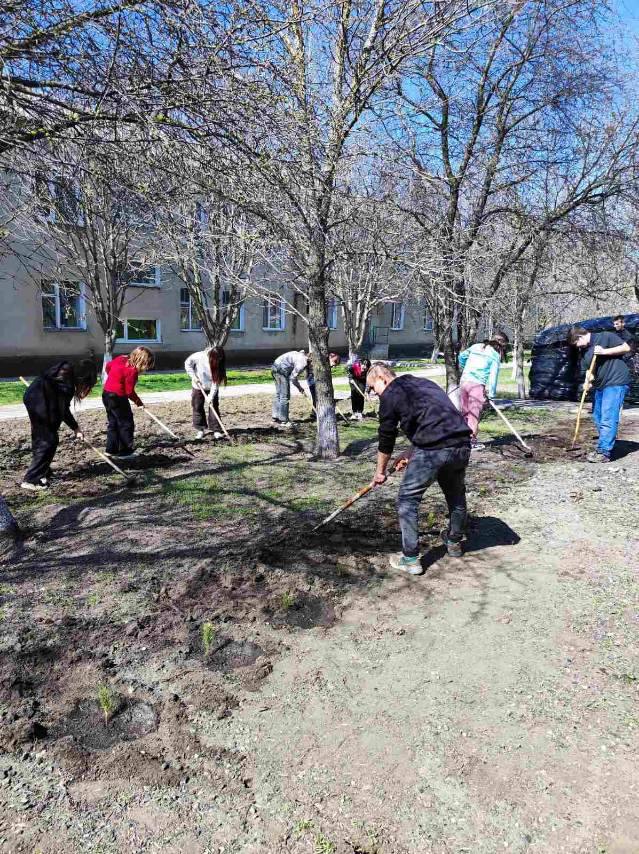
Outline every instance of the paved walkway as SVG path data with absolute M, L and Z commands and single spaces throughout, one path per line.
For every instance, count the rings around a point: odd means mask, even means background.
M 222 398 L 238 397 L 257 394 L 264 395 L 274 395 L 274 387 L 273 383 L 248 383 L 239 385 L 228 386 L 221 393 Z M 143 400 L 148 405 L 190 400 L 191 392 L 190 388 L 178 391 L 154 392 L 139 392 Z M 22 403 L 0 407 L 0 421 L 23 418 L 27 418 L 27 413 Z M 79 413 L 104 408 L 100 397 L 93 397 L 84 401 L 76 407 L 75 411 Z M 443 366 L 435 366 L 429 368 L 412 371 L 398 371 L 398 373 L 412 373 L 416 376 L 425 377 L 442 376 L 445 372 Z M 350 397 L 348 381 L 344 378 L 340 377 L 334 380 L 334 387 L 340 399 Z M 291 394 L 299 394 L 293 386 Z

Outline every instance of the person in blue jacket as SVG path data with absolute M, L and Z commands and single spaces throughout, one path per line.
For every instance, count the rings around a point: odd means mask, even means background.
M 485 446 L 477 441 L 478 426 L 482 411 L 487 399 L 493 399 L 496 394 L 501 362 L 505 355 L 509 340 L 503 332 L 498 332 L 491 338 L 474 345 L 460 353 L 459 362 L 462 372 L 460 383 L 461 412 L 471 431 L 471 450 L 481 450 Z

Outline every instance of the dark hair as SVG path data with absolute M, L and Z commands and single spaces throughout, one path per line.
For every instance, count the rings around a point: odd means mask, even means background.
M 209 350 L 208 356 L 212 382 L 216 385 L 220 386 L 222 385 L 227 386 L 227 381 L 225 355 L 225 350 L 221 347 L 214 347 Z
M 500 356 L 503 357 L 509 343 L 509 338 L 504 332 L 497 332 L 489 339 L 485 339 L 482 343 L 486 346 L 490 346 L 499 352 Z
M 80 400 L 84 396 L 90 392 L 97 382 L 97 369 L 95 363 L 89 359 L 84 359 L 74 366 L 73 375 L 74 395 L 76 400 Z
M 584 335 L 588 334 L 588 330 L 581 326 L 576 325 L 570 328 L 567 338 L 568 343 L 572 346 L 576 346 L 578 339 Z
M 341 362 L 341 358 L 338 354 L 333 352 L 329 352 L 329 360 L 332 358 L 337 360 L 335 365 L 339 365 Z
M 621 314 L 619 314 L 613 317 L 613 322 L 619 320 L 625 322 L 625 316 Z

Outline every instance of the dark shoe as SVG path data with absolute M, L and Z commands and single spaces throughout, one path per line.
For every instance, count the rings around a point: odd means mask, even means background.
M 448 555 L 452 557 L 461 557 L 463 554 L 463 550 L 461 541 L 454 541 L 449 538 L 448 528 L 440 532 L 442 541 L 446 547 Z
M 610 457 L 598 451 L 588 454 L 586 458 L 589 463 L 610 463 Z

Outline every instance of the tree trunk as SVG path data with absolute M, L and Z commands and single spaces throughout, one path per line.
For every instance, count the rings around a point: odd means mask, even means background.
M 107 377 L 106 370 L 106 364 L 113 359 L 113 351 L 115 339 L 115 330 L 111 329 L 104 333 L 104 352 L 102 370 L 101 374 L 103 385 Z
M 329 359 L 329 331 L 326 325 L 326 304 L 324 282 L 318 281 L 312 285 L 309 291 L 308 311 L 309 337 L 313 351 L 313 365 L 316 387 L 317 434 L 315 452 L 319 459 L 335 459 L 339 454 L 339 440 L 337 428 L 334 396 Z
M 433 343 L 433 349 L 431 354 L 430 361 L 432 364 L 436 364 L 438 359 L 438 355 L 440 347 L 439 346 L 439 342 L 436 338 Z
M 459 386 L 459 372 L 456 353 L 451 330 L 445 336 L 443 347 L 446 376 L 446 390 L 448 392 Z
M 524 314 L 520 313 L 516 319 L 515 340 L 513 351 L 515 373 L 515 377 L 517 385 L 517 393 L 519 398 L 526 399 L 527 395 L 525 380 L 524 355 L 524 336 L 523 332 L 524 322 Z

